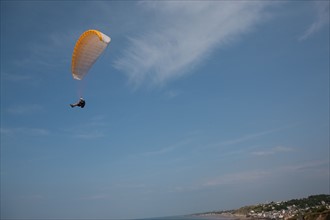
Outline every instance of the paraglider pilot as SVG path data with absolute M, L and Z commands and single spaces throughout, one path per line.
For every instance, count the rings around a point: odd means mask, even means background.
M 85 100 L 82 98 L 80 98 L 78 102 L 74 104 L 70 104 L 70 105 L 72 108 L 78 106 L 82 108 L 84 108 L 85 104 Z

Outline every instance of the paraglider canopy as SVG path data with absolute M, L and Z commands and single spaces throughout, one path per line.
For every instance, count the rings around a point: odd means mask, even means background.
M 110 37 L 97 30 L 86 30 L 80 37 L 76 43 L 73 53 L 72 58 L 72 74 L 73 78 L 78 80 L 82 80 L 87 73 L 98 58 L 102 53 L 109 43 L 110 43 L 111 39 Z

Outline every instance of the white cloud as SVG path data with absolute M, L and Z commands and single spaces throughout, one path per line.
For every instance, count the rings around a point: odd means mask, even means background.
M 213 50 L 226 46 L 239 38 L 244 34 L 254 29 L 256 25 L 265 19 L 265 8 L 271 3 L 262 1 L 260 2 L 251 2 L 247 1 L 233 2 L 222 1 L 218 2 L 211 1 L 183 2 L 168 2 L 146 2 L 139 4 L 154 15 L 148 24 L 142 26 L 138 36 L 131 36 L 129 39 L 129 44 L 122 56 L 115 61 L 115 67 L 128 75 L 130 82 L 137 86 L 147 81 L 152 83 L 152 85 L 162 85 L 169 81 L 187 74 L 200 63 L 204 61 Z
M 316 14 L 316 18 L 315 20 L 304 33 L 299 39 L 300 40 L 305 40 L 310 37 L 315 33 L 321 30 L 322 28 L 327 27 L 329 28 L 329 8 L 330 2 L 328 1 L 315 1 L 314 4 L 314 6 Z

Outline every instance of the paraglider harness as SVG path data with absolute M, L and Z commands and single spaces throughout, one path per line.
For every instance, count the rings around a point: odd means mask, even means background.
M 80 98 L 79 102 L 75 104 L 70 104 L 70 105 L 72 108 L 78 106 L 82 108 L 84 108 L 85 104 L 86 104 L 84 99 L 82 98 Z

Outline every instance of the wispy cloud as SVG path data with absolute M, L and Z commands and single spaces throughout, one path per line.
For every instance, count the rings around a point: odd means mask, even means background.
M 74 42 L 81 33 L 76 30 L 72 30 L 65 32 L 60 32 L 44 33 L 43 40 L 37 40 L 29 42 L 26 47 L 29 52 L 24 59 L 17 60 L 13 63 L 17 66 L 24 67 L 28 67 L 32 65 L 36 65 L 44 68 L 48 67 L 53 68 L 64 64 L 62 63 L 70 64 L 71 52 L 74 46 Z M 46 71 L 42 73 L 47 73 Z
M 97 115 L 84 122 L 76 124 L 69 128 L 66 128 L 64 131 L 70 135 L 72 137 L 80 139 L 95 139 L 102 138 L 106 136 L 105 128 L 107 125 L 106 121 L 106 117 L 103 115 Z
M 168 153 L 180 148 L 187 146 L 192 140 L 189 138 L 187 138 L 171 145 L 165 147 L 152 151 L 145 152 L 139 155 L 144 156 L 151 156 L 162 155 L 166 153 Z
M 38 200 L 42 200 L 46 198 L 44 195 L 36 194 L 32 194 L 28 195 L 21 195 L 17 197 L 21 200 L 27 200 L 33 202 L 37 201 Z
M 64 65 L 70 66 L 71 54 L 74 46 L 74 42 L 80 33 L 74 29 L 66 32 L 57 32 L 49 33 L 47 32 L 39 34 L 38 37 L 30 39 L 24 43 L 23 47 L 25 52 L 23 57 L 18 57 L 5 63 L 7 67 L 11 67 L 10 70 L 1 71 L 1 79 L 9 82 L 18 83 L 27 83 L 30 85 L 39 85 L 45 76 L 52 73 L 55 68 L 60 68 Z
M 39 128 L 19 127 L 17 128 L 0 128 L 0 132 L 2 135 L 11 136 L 23 135 L 34 136 L 45 136 L 50 134 L 50 131 L 46 129 L 40 128 Z
M 251 153 L 252 155 L 259 156 L 267 156 L 279 153 L 291 152 L 295 149 L 289 147 L 279 146 L 272 148 L 268 150 L 262 151 L 255 151 Z
M 150 186 L 144 183 L 119 183 L 121 184 L 117 184 L 112 187 L 118 188 L 133 189 L 144 189 L 150 187 Z
M 212 178 L 206 181 L 202 185 L 206 187 L 210 186 L 214 186 L 227 184 L 231 184 L 237 182 L 245 183 L 248 182 L 252 182 L 260 180 L 265 178 L 278 177 L 279 175 L 283 175 L 287 176 L 295 173 L 300 172 L 308 171 L 309 174 L 312 175 L 316 172 L 323 172 L 324 174 L 325 169 L 323 168 L 328 168 L 329 164 L 329 161 L 323 161 L 310 161 L 303 163 L 298 163 L 290 165 L 286 165 L 275 167 L 272 169 L 264 169 L 247 171 L 223 175 L 212 179 Z M 329 173 L 326 175 L 329 176 Z
M 248 32 L 254 29 L 256 25 L 265 20 L 266 15 L 265 10 L 270 3 L 265 1 L 251 2 L 247 1 L 239 2 L 229 2 L 225 1 L 217 2 L 212 1 L 182 2 L 168 2 L 145 2 L 140 6 L 157 16 L 152 19 L 134 36 L 129 36 L 129 45 L 125 50 L 121 57 L 115 61 L 115 67 L 128 75 L 130 82 L 137 86 L 146 81 L 151 82 L 152 85 L 162 85 L 169 81 L 183 76 L 187 74 L 200 63 L 206 60 L 209 54 L 215 50 L 227 45 L 235 41 Z
M 242 184 L 244 185 L 252 182 L 258 181 L 270 176 L 271 172 L 263 170 L 253 170 L 249 171 L 245 171 L 233 173 L 226 174 L 218 176 L 206 178 L 206 179 L 201 181 L 198 183 L 182 186 L 175 186 L 169 189 L 169 192 L 177 193 L 178 192 L 186 192 L 202 190 L 204 189 L 217 187 L 220 186 L 236 184 Z
M 101 131 L 94 130 L 92 131 L 78 131 L 72 136 L 76 138 L 86 139 L 90 139 L 101 138 L 105 136 L 105 134 Z
M 325 170 L 326 175 L 329 176 L 329 160 L 319 160 L 317 161 L 310 161 L 303 163 L 292 165 L 286 166 L 282 168 L 282 171 L 285 172 L 285 171 L 290 172 L 303 172 L 308 171 L 308 172 L 312 171 L 314 172 L 318 171 L 323 171 Z
M 307 39 L 320 30 L 325 27 L 329 27 L 329 8 L 330 2 L 328 1 L 314 1 L 314 9 L 316 13 L 316 18 L 315 20 L 304 33 L 299 39 L 300 40 L 305 40 Z
M 256 181 L 264 178 L 269 175 L 270 175 L 270 172 L 266 171 L 258 170 L 260 171 L 253 170 L 255 171 L 249 171 L 224 175 L 218 178 L 216 178 L 209 180 L 204 183 L 203 184 L 204 187 L 208 187 L 215 186 L 231 184 L 236 183 L 243 183 Z
M 172 90 L 174 89 L 170 90 L 169 90 L 164 93 L 165 97 L 169 99 L 172 99 L 180 95 L 180 91 L 176 90 Z
M 193 148 L 193 151 L 195 155 L 199 155 L 206 152 L 206 150 L 208 150 L 207 152 L 213 152 L 213 150 L 217 149 L 221 150 L 221 157 L 225 157 L 227 158 L 231 156 L 235 156 L 243 154 L 246 155 L 250 153 L 251 152 L 251 148 L 255 148 L 256 144 L 255 142 L 263 138 L 268 135 L 270 135 L 275 132 L 277 132 L 285 128 L 285 127 L 273 129 L 247 134 L 243 134 L 239 136 L 230 139 L 217 141 L 212 143 L 204 144 Z M 243 148 L 239 146 L 244 145 L 244 148 Z
M 1 79 L 3 80 L 15 82 L 19 82 L 23 81 L 24 82 L 32 79 L 32 76 L 28 74 L 12 73 L 5 72 L 1 72 Z
M 106 200 L 112 198 L 110 195 L 106 194 L 94 194 L 96 195 L 92 195 L 80 198 L 83 200 Z
M 204 180 L 182 186 L 176 186 L 172 187 L 169 191 L 174 193 L 179 192 L 185 192 L 196 191 L 211 188 L 223 186 L 227 185 L 238 184 L 242 185 L 258 183 L 262 181 L 272 179 L 277 180 L 285 178 L 283 177 L 289 178 L 288 177 L 298 173 L 304 173 L 304 177 L 313 177 L 325 179 L 329 179 L 329 161 L 323 160 L 319 161 L 311 161 L 293 164 L 276 167 L 269 169 L 264 169 L 250 170 L 234 172 L 220 175 L 212 176 L 205 178 Z
M 220 145 L 231 145 L 236 144 L 247 141 L 253 139 L 255 139 L 262 136 L 275 132 L 277 130 L 266 130 L 268 131 L 263 131 L 258 133 L 250 134 L 239 137 L 235 139 L 224 141 L 219 144 Z
M 211 148 L 215 148 L 218 147 L 234 145 L 242 143 L 256 139 L 261 137 L 275 132 L 280 130 L 280 127 L 279 129 L 275 129 L 262 131 L 260 132 L 243 135 L 236 138 L 231 139 L 227 140 L 221 141 L 210 146 Z
M 37 113 L 43 110 L 43 107 L 41 105 L 35 104 L 28 104 L 26 105 L 22 105 L 12 106 L 7 109 L 7 112 L 12 114 L 16 114 L 20 115 Z

